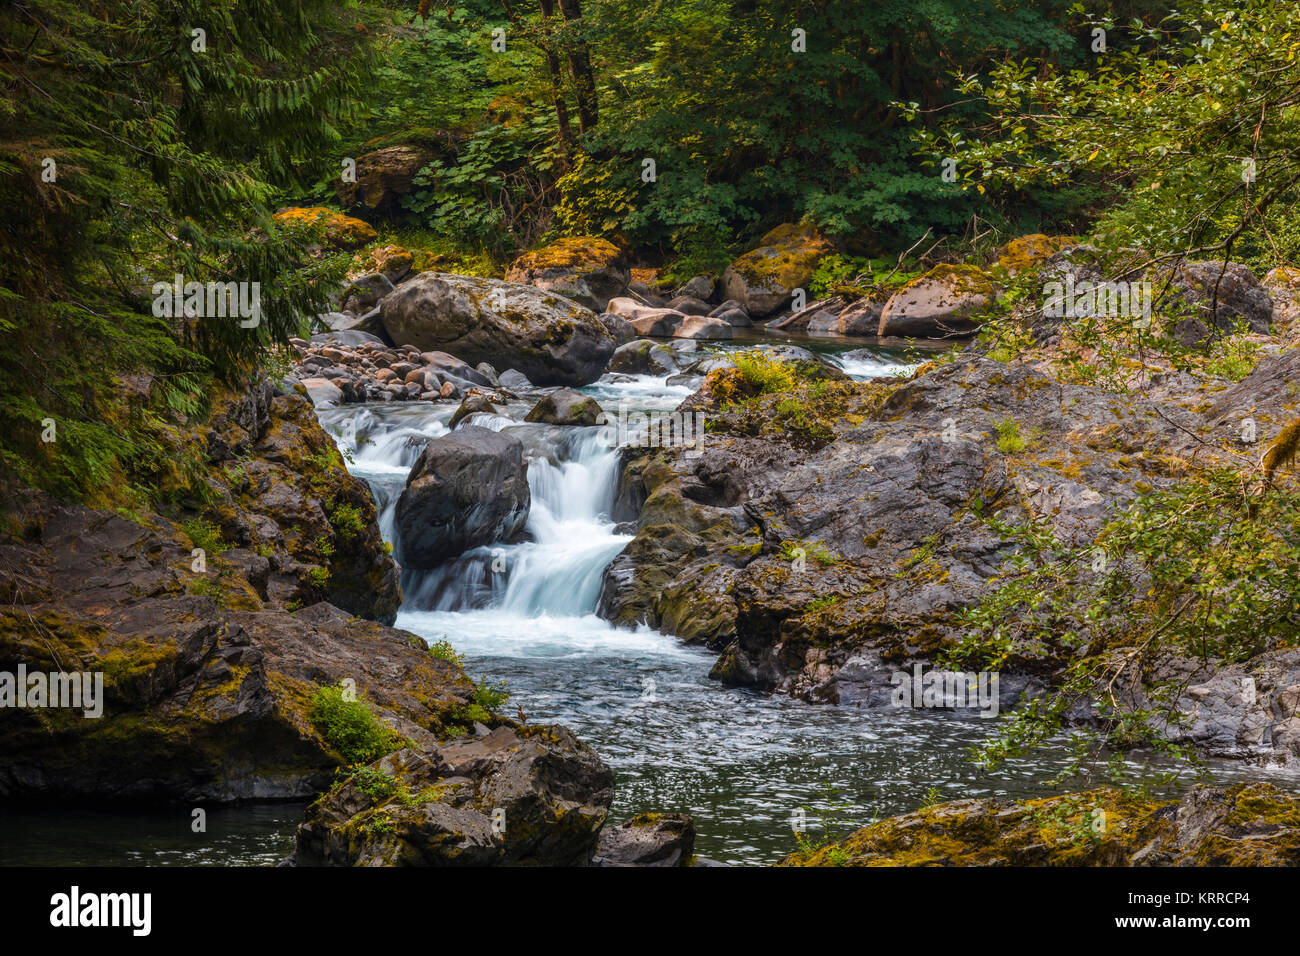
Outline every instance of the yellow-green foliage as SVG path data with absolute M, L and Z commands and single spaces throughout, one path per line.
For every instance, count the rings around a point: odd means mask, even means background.
M 1028 439 L 1021 434 L 1019 424 L 1012 419 L 1008 418 L 995 422 L 994 427 L 997 438 L 996 443 L 999 450 L 1008 455 L 1016 454 L 1023 451 L 1028 446 Z
M 311 698 L 309 717 L 329 745 L 349 763 L 367 763 L 394 751 L 400 744 L 401 738 L 378 720 L 367 705 L 343 685 L 318 688 Z
M 1297 418 L 1282 429 L 1278 435 L 1265 452 L 1263 463 L 1265 476 L 1270 479 L 1278 469 L 1288 466 L 1294 461 L 1297 451 L 1300 447 L 1300 418 Z
M 791 363 L 780 361 L 767 352 L 760 350 L 748 350 L 731 355 L 733 366 L 745 383 L 752 388 L 755 394 L 764 394 L 789 391 L 797 385 L 797 371 Z

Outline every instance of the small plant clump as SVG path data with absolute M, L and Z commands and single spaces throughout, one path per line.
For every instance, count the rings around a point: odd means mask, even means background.
M 350 764 L 368 763 L 397 749 L 401 742 L 400 736 L 379 721 L 364 701 L 356 697 L 354 692 L 341 683 L 334 686 L 321 687 L 312 695 L 309 717 L 326 741 Z

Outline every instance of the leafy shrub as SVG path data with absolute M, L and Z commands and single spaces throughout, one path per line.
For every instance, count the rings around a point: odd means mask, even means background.
M 428 649 L 429 654 L 434 657 L 463 668 L 464 657 L 456 651 L 449 641 L 444 639 L 431 644 Z
M 997 448 L 1006 455 L 1016 454 L 1024 450 L 1028 444 L 1027 438 L 1021 434 L 1018 423 L 1009 418 L 994 422 Z
M 213 524 L 203 519 L 197 518 L 185 521 L 180 524 L 181 529 L 190 539 L 194 547 L 199 548 L 210 554 L 222 553 L 227 547 L 221 536 L 220 529 Z
M 349 700 L 345 698 L 346 688 L 341 685 L 321 687 L 312 695 L 309 718 L 330 746 L 340 753 L 348 763 L 368 763 L 393 751 L 400 745 L 400 737 L 378 720 L 367 705 L 359 698 Z
M 797 383 L 797 371 L 791 363 L 780 361 L 763 350 L 747 350 L 731 355 L 733 366 L 745 382 L 762 394 L 788 391 L 794 389 Z

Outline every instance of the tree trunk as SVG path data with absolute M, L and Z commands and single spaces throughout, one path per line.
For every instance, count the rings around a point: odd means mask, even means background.
M 598 112 L 596 88 L 589 49 L 584 38 L 578 33 L 567 58 L 577 97 L 580 131 L 585 134 L 596 127 L 598 120 Z M 560 12 L 567 23 L 577 24 L 581 19 L 581 0 L 559 0 Z
M 562 165 L 566 168 L 571 168 L 573 137 L 567 104 L 564 99 L 562 66 L 550 40 L 549 22 L 554 14 L 554 0 L 540 0 L 541 20 L 539 34 L 531 38 L 544 55 L 552 93 L 553 105 L 557 120 L 558 136 L 562 157 Z M 509 0 L 500 1 L 510 23 L 527 35 L 528 29 L 516 13 Z
M 554 14 L 555 5 L 553 0 L 540 0 L 542 19 L 542 39 L 541 46 L 545 57 L 552 90 L 554 107 L 557 119 L 561 149 L 567 166 L 571 162 L 573 137 L 567 104 L 564 98 L 562 65 L 550 38 L 550 21 Z

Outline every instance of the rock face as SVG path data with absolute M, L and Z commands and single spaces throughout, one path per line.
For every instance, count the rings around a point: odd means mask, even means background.
M 201 519 L 217 531 L 222 546 L 254 552 L 269 564 L 256 589 L 264 602 L 306 604 L 325 600 L 354 614 L 391 624 L 400 601 L 397 571 L 380 538 L 372 496 L 365 484 L 348 473 L 331 437 L 323 431 L 303 390 L 278 393 L 266 382 L 243 393 L 220 393 L 207 424 L 196 429 L 197 439 L 205 443 L 216 473 L 206 481 L 211 501 Z
M 1262 284 L 1274 303 L 1273 321 L 1276 327 L 1284 334 L 1292 337 L 1297 329 L 1297 319 L 1300 319 L 1300 269 L 1292 267 L 1279 267 L 1271 270 L 1265 277 Z
M 673 448 L 650 456 L 626 455 L 615 520 L 635 522 L 636 537 L 607 569 L 599 613 L 620 626 L 641 622 L 722 651 L 712 675 L 722 681 L 867 708 L 888 705 L 889 674 L 911 661 L 930 658 L 962 633 L 953 614 L 976 601 L 1015 547 L 980 520 L 974 509 L 1009 509 L 1019 520 L 1039 520 L 1065 542 L 1089 542 L 1106 520 L 1143 490 L 1165 489 L 1186 473 L 1160 463 L 1208 459 L 1207 443 L 1234 443 L 1245 415 L 1259 423 L 1261 445 L 1300 412 L 1300 400 L 1285 383 L 1300 370 L 1300 349 L 1263 361 L 1251 376 L 1205 403 L 1206 393 L 1174 374 L 1132 396 L 1057 381 L 1030 362 L 997 362 L 972 349 L 948 363 L 926 367 L 910 379 L 846 384 L 799 408 L 802 416 L 825 414 L 825 431 L 780 418 L 781 393 L 761 399 L 755 408 L 725 405 L 725 370 L 713 372 L 682 410 L 699 409 L 710 424 L 703 454 L 690 460 Z M 1209 674 L 1189 673 L 1187 739 L 1213 752 L 1292 754 L 1296 737 L 1288 703 L 1296 677 L 1292 658 L 1280 651 L 1214 681 Z M 1051 669 L 1053 660 L 1008 661 L 1001 689 Z M 1257 682 L 1257 705 L 1244 711 L 1238 701 L 1245 675 Z M 997 423 L 1013 423 L 1024 445 L 1000 446 Z
M 531 502 L 523 447 L 519 440 L 484 428 L 466 425 L 445 436 L 430 441 L 413 467 L 396 506 L 399 559 L 405 568 L 431 568 L 472 548 L 512 538 L 524 528 Z
M 646 813 L 638 816 L 617 827 L 608 827 L 602 831 L 593 864 L 602 867 L 678 867 L 690 865 L 694 849 L 695 827 L 692 818 L 684 814 L 664 814 Z
M 91 586 L 49 592 L 58 603 L 0 609 L 0 666 L 11 671 L 21 663 L 31 672 L 64 668 L 105 673 L 103 717 L 86 719 L 79 710 L 49 709 L 37 720 L 28 710 L 0 712 L 0 737 L 7 757 L 0 771 L 0 798 L 155 803 L 301 799 L 321 791 L 343 760 L 311 721 L 310 696 L 319 687 L 354 679 L 358 695 L 391 730 L 412 742 L 431 743 L 473 699 L 473 685 L 457 669 L 430 656 L 416 637 L 359 619 L 329 604 L 317 604 L 292 614 L 277 610 L 256 610 L 256 561 L 233 555 L 227 558 L 237 570 L 223 580 L 218 597 L 186 592 L 190 551 L 114 516 L 68 513 L 51 515 L 46 527 L 57 547 L 53 563 L 37 571 L 57 588 L 76 585 L 74 574 Z M 90 518 L 90 525 L 68 526 L 71 519 Z M 74 553 L 77 540 L 95 548 Z
M 396 145 L 377 150 L 356 158 L 356 182 L 336 181 L 335 189 L 339 199 L 348 208 L 387 215 L 400 211 L 400 198 L 411 191 L 415 175 L 435 157 L 431 152 L 415 145 Z
M 517 258 L 507 271 L 506 281 L 531 285 L 575 301 L 597 313 L 605 312 L 609 300 L 624 294 L 630 275 L 623 253 L 607 240 L 591 237 L 573 237 L 562 239 L 541 249 L 525 253 Z
M 864 298 L 848 306 L 837 315 L 834 329 L 838 334 L 850 336 L 873 336 L 879 333 L 880 319 L 885 303 L 879 300 Z
M 444 273 L 426 272 L 402 284 L 380 304 L 383 323 L 393 340 L 423 350 L 444 350 L 471 364 L 488 361 L 498 367 L 516 368 L 537 385 L 584 385 L 600 377 L 616 345 L 614 338 L 592 312 L 565 298 L 529 286 Z
M 0 797 L 15 799 L 212 803 L 308 797 L 327 784 L 342 758 L 311 719 L 311 696 L 318 688 L 350 677 L 376 717 L 403 738 L 421 744 L 464 722 L 454 715 L 473 702 L 474 687 L 457 668 L 430 656 L 414 636 L 362 618 L 393 619 L 398 601 L 396 568 L 382 547 L 369 491 L 350 475 L 300 390 L 278 394 L 266 383 L 241 393 L 218 392 L 207 422 L 187 429 L 180 441 L 206 451 L 205 504 L 169 517 L 150 512 L 135 520 L 78 505 L 62 504 L 29 489 L 6 495 L 4 531 L 0 533 L 0 671 L 96 671 L 103 675 L 102 717 L 86 718 L 79 709 L 0 710 Z
M 967 800 L 943 804 L 882 821 L 812 854 L 792 854 L 782 865 L 795 866 L 1294 866 L 1300 863 L 1300 798 L 1264 783 L 1252 783 L 1223 788 L 1196 785 L 1178 802 L 1147 801 L 1115 790 L 1098 790 L 1020 803 L 995 799 Z
M 378 234 L 369 224 L 359 219 L 347 216 L 324 207 L 289 207 L 277 211 L 273 218 L 285 227 L 307 228 L 320 234 L 327 243 L 340 249 L 356 249 L 374 240 Z
M 560 425 L 591 426 L 596 425 L 603 412 L 600 406 L 594 398 L 568 389 L 560 389 L 540 399 L 524 420 L 529 422 Z
M 889 299 L 881 312 L 878 330 L 879 336 L 922 337 L 942 337 L 955 334 L 968 334 L 978 328 L 977 313 L 992 303 L 997 291 L 990 276 L 974 266 L 940 265 L 906 284 Z
M 1175 326 L 1171 334 L 1188 346 L 1197 344 L 1209 336 L 1211 328 L 1225 333 L 1241 326 L 1253 333 L 1268 333 L 1273 317 L 1273 302 L 1267 290 L 1246 266 L 1236 263 L 1209 262 L 1189 262 L 1176 267 L 1167 278 L 1172 289 L 1181 296 L 1191 314 Z
M 563 727 L 502 726 L 482 736 L 420 751 L 403 750 L 382 759 L 350 777 L 310 807 L 298 831 L 293 863 L 300 866 L 576 866 L 590 863 L 614 793 L 614 775 L 599 758 Z
M 787 306 L 795 288 L 807 288 L 819 260 L 832 251 L 830 244 L 811 227 L 784 225 L 772 230 L 761 239 L 759 247 L 739 257 L 724 272 L 721 281 L 723 295 L 740 303 L 751 317 L 765 317 Z

